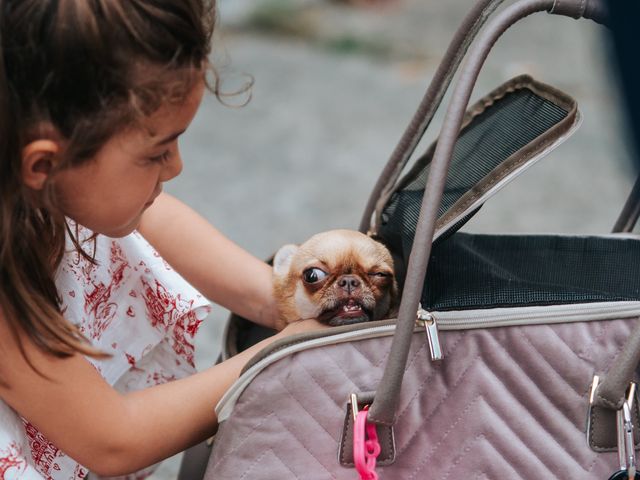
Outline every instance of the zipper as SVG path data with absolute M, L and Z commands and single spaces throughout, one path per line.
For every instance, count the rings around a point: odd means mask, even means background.
M 418 324 L 422 324 L 424 326 L 430 351 L 431 361 L 439 361 L 443 359 L 443 354 L 439 337 L 437 320 L 434 314 L 423 309 L 420 303 L 417 313 L 417 317 L 416 320 Z
M 428 311 L 420 307 L 416 315 L 416 326 L 425 329 L 430 348 L 431 359 L 435 361 L 443 358 L 443 350 L 439 332 L 450 330 L 468 330 L 486 328 L 607 320 L 640 317 L 640 301 L 622 301 L 620 302 L 606 302 L 529 307 L 520 307 L 456 311 Z M 247 369 L 233 385 L 229 388 L 216 407 L 216 411 L 219 421 L 223 421 L 230 415 L 239 396 L 257 374 L 269 365 L 295 352 L 321 346 L 393 335 L 396 321 L 391 320 L 378 323 L 374 326 L 365 326 L 359 323 L 355 328 L 316 338 L 308 339 L 302 338 L 278 348 Z
M 640 301 L 624 301 L 622 302 L 605 302 L 529 307 L 521 307 L 452 311 L 426 311 L 420 305 L 417 313 L 416 324 L 425 328 L 432 361 L 438 361 L 443 359 L 442 347 L 439 336 L 439 330 L 467 330 L 481 328 L 492 328 L 512 326 L 534 325 L 601 320 L 624 318 L 640 316 Z
M 518 307 L 472 310 L 430 312 L 442 330 L 461 330 L 481 328 L 493 328 L 497 327 L 531 325 L 604 320 L 640 316 L 640 301 L 622 301 L 618 302 L 600 302 L 590 303 L 526 307 Z

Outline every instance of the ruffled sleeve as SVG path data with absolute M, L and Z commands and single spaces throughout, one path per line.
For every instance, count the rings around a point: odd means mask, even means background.
M 76 252 L 67 255 L 60 267 L 56 281 L 62 300 L 62 307 L 66 318 L 78 325 L 81 331 L 96 347 L 113 356 L 104 360 L 88 359 L 109 383 L 122 391 L 135 390 L 183 377 L 195 371 L 194 358 L 194 339 L 201 321 L 210 313 L 210 303 L 169 266 L 140 234 L 134 233 L 119 240 L 100 236 L 93 241 L 84 241 L 82 245 L 89 245 L 87 253 L 95 257 L 94 263 Z M 83 231 L 85 237 L 91 232 Z

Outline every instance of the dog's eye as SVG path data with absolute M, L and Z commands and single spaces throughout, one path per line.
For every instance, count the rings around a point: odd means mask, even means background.
M 384 278 L 391 277 L 391 274 L 386 272 L 371 272 L 370 271 L 369 276 L 376 278 Z
M 303 272 L 303 278 L 305 282 L 310 284 L 317 283 L 327 277 L 327 273 L 319 268 L 309 268 Z

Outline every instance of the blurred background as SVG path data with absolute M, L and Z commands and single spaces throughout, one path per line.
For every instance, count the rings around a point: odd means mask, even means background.
M 267 258 L 283 244 L 301 242 L 316 232 L 334 228 L 357 228 L 368 195 L 422 97 L 455 30 L 473 4 L 472 0 L 218 0 L 219 18 L 212 59 L 222 79 L 222 90 L 235 91 L 252 78 L 251 99 L 243 108 L 225 106 L 209 94 L 181 143 L 185 172 L 165 189 L 193 207 L 233 240 L 260 258 Z M 585 121 L 575 135 L 491 200 L 464 229 L 481 232 L 556 232 L 599 235 L 610 231 L 635 179 L 630 153 L 626 145 L 616 78 L 608 59 L 609 42 L 604 28 L 589 21 L 539 14 L 526 19 L 506 33 L 493 50 L 475 88 L 472 101 L 516 75 L 527 73 L 576 97 Z M 217 306 L 199 334 L 197 364 L 200 369 L 216 362 L 221 334 L 228 312 Z M 152 479 L 175 479 L 180 456 L 163 464 Z M 420 153 L 437 137 L 442 115 L 440 111 L 418 149 Z M 234 105 L 242 104 L 247 98 L 241 95 L 224 100 Z

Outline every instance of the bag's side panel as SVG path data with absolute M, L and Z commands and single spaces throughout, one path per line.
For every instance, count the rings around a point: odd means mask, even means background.
M 632 328 L 638 326 L 638 319 L 565 324 L 441 332 L 446 358 L 442 363 L 431 363 L 424 335 L 414 334 L 395 427 L 396 461 L 393 465 L 377 468 L 381 479 L 413 479 L 486 478 L 536 479 L 543 478 L 607 478 L 616 468 L 616 453 L 596 453 L 589 449 L 584 436 L 589 387 L 594 373 L 606 371 Z M 354 479 L 355 470 L 339 466 L 337 455 L 347 401 L 350 393 L 371 390 L 378 384 L 392 339 L 384 337 L 308 350 L 290 356 L 266 368 L 243 393 L 231 417 L 220 427 L 205 479 Z

